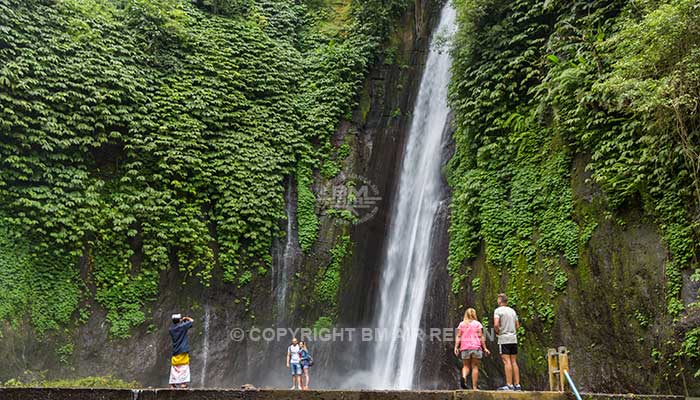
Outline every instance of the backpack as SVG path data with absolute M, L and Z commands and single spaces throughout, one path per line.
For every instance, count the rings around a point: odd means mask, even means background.
M 306 350 L 303 350 L 303 355 L 304 353 L 306 357 L 306 361 L 308 362 L 309 367 L 313 366 L 314 362 L 312 357 L 310 353 Z

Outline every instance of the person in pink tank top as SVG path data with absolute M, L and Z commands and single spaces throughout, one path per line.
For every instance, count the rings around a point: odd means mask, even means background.
M 483 325 L 478 321 L 476 311 L 472 308 L 468 308 L 464 315 L 464 320 L 458 325 L 454 351 L 455 355 L 460 356 L 463 363 L 460 380 L 460 387 L 467 390 L 467 377 L 471 369 L 472 390 L 478 390 L 478 378 L 480 361 L 484 352 L 487 356 L 491 354 L 486 345 L 483 333 Z

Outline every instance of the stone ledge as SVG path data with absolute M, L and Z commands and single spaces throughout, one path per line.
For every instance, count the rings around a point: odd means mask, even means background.
M 516 391 L 454 391 L 454 400 L 568 400 L 567 393 L 555 392 Z
M 582 400 L 678 400 L 693 399 L 689 397 L 687 398 L 683 396 L 673 395 L 652 395 L 630 394 L 632 393 L 624 394 L 612 394 L 590 393 L 581 393 Z
M 546 392 L 472 391 L 385 391 L 317 390 L 303 391 L 281 390 L 200 389 L 182 390 L 160 389 L 87 389 L 49 388 L 0 388 L 0 399 L 5 400 L 178 400 L 182 399 L 193 400 L 574 400 L 572 393 Z M 617 394 L 596 394 L 582 393 L 583 400 L 684 400 L 684 396 Z

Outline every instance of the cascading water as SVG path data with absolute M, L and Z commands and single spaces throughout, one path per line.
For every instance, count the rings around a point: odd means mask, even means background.
M 413 385 L 419 336 L 419 331 L 429 274 L 429 265 L 431 261 L 431 239 L 436 212 L 441 198 L 441 169 L 444 144 L 443 134 L 448 123 L 447 94 L 451 63 L 449 52 L 435 45 L 445 35 L 452 35 L 456 26 L 456 11 L 449 2 L 442 9 L 436 35 L 431 38 L 430 48 L 415 104 L 400 174 L 398 190 L 389 230 L 383 264 L 377 317 L 375 324 L 377 331 L 385 334 L 384 340 L 374 340 L 370 355 L 370 372 L 367 384 L 374 389 L 411 389 Z
M 287 217 L 286 236 L 286 241 L 284 249 L 278 260 L 278 268 L 273 271 L 273 292 L 272 294 L 276 301 L 276 319 L 279 324 L 286 322 L 287 314 L 287 304 L 288 280 L 291 270 L 293 270 L 295 261 L 297 257 L 298 241 L 293 228 L 296 221 L 295 217 L 294 202 L 293 180 L 290 178 L 287 185 L 286 194 L 286 204 L 285 208 Z
M 271 276 L 271 283 L 270 298 L 274 313 L 273 324 L 278 328 L 289 328 L 294 316 L 289 313 L 290 289 L 290 280 L 300 263 L 302 255 L 298 240 L 296 210 L 297 199 L 295 187 L 296 183 L 292 176 L 287 178 L 285 191 L 286 237 L 275 240 Z M 281 357 L 285 355 L 288 341 L 284 340 L 263 341 L 264 361 L 253 368 L 265 370 L 266 374 L 255 374 L 256 383 L 268 386 L 288 385 L 289 373 L 285 368 L 279 368 Z
M 202 359 L 202 366 L 200 382 L 200 386 L 203 387 L 205 386 L 207 370 L 208 365 L 209 345 L 209 337 L 210 315 L 210 311 L 209 306 L 205 304 L 204 307 L 203 332 Z

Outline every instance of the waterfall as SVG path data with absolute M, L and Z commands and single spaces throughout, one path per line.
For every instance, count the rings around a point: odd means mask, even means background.
M 210 314 L 210 310 L 208 304 L 204 304 L 203 336 L 202 357 L 202 366 L 200 384 L 201 388 L 205 386 L 207 369 L 208 364 L 209 346 L 209 336 Z
M 298 245 L 294 229 L 295 219 L 293 180 L 290 176 L 287 184 L 286 195 L 286 205 L 285 207 L 287 218 L 285 245 L 284 250 L 278 260 L 279 268 L 273 271 L 273 296 L 276 300 L 276 319 L 279 324 L 285 323 L 287 316 L 288 278 L 296 260 Z
M 389 228 L 381 275 L 378 309 L 375 321 L 376 332 L 383 332 L 384 338 L 380 340 L 375 339 L 370 350 L 370 369 L 367 384 L 374 389 L 412 389 L 416 368 L 419 331 L 428 282 L 431 257 L 431 242 L 433 226 L 441 196 L 441 158 L 445 141 L 443 137 L 448 121 L 447 89 L 450 78 L 451 61 L 448 49 L 440 49 L 436 44 L 444 39 L 443 35 L 452 35 L 456 26 L 456 13 L 449 1 L 442 9 L 436 34 L 431 37 L 430 47 L 414 108 L 399 178 L 399 183 Z

